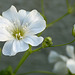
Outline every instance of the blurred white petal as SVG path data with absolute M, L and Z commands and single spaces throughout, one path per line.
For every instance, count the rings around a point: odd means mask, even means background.
M 54 66 L 53 72 L 60 75 L 64 75 L 68 73 L 67 66 L 66 68 L 66 63 L 64 62 L 57 62 Z
M 56 62 L 60 60 L 61 60 L 58 53 L 54 51 L 51 51 L 48 57 L 48 61 L 51 63 Z
M 74 46 L 70 45 L 67 45 L 66 48 L 67 53 L 69 57 L 74 58 Z
M 71 59 L 67 61 L 67 67 L 73 75 L 74 73 L 75 75 L 75 60 Z
M 67 62 L 68 58 L 68 57 L 62 55 L 58 56 L 65 62 Z

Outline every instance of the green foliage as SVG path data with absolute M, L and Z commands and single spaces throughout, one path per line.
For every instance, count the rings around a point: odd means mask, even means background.
M 0 75 L 14 75 L 12 71 L 12 69 L 10 65 L 9 67 L 8 67 L 4 70 L 0 71 Z
M 75 75 L 75 74 L 72 74 L 68 69 L 68 74 L 66 75 Z

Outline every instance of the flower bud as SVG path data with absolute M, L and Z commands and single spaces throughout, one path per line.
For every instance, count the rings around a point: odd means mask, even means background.
M 44 43 L 43 41 L 42 46 L 43 48 L 51 46 L 53 44 L 52 39 L 51 37 L 47 37 L 44 39 Z
M 69 14 L 72 14 L 73 13 L 74 15 L 75 11 L 75 4 L 71 6 L 69 6 L 68 11 Z
M 75 38 L 75 23 L 72 30 L 72 34 Z

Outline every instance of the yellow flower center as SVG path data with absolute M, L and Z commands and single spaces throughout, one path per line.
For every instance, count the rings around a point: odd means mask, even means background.
M 25 33 L 25 29 L 24 28 L 20 26 L 21 27 L 15 27 L 12 31 L 12 36 L 16 39 L 20 40 L 24 38 Z

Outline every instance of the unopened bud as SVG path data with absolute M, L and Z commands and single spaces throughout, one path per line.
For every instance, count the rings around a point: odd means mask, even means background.
M 74 14 L 75 12 L 75 4 L 74 4 L 70 6 L 69 5 L 68 12 L 70 14 Z
M 75 38 L 75 23 L 72 30 L 72 34 Z
M 44 47 L 48 47 L 52 45 L 53 44 L 52 39 L 51 37 L 46 37 L 44 40 L 44 42 L 42 44 L 43 49 Z

